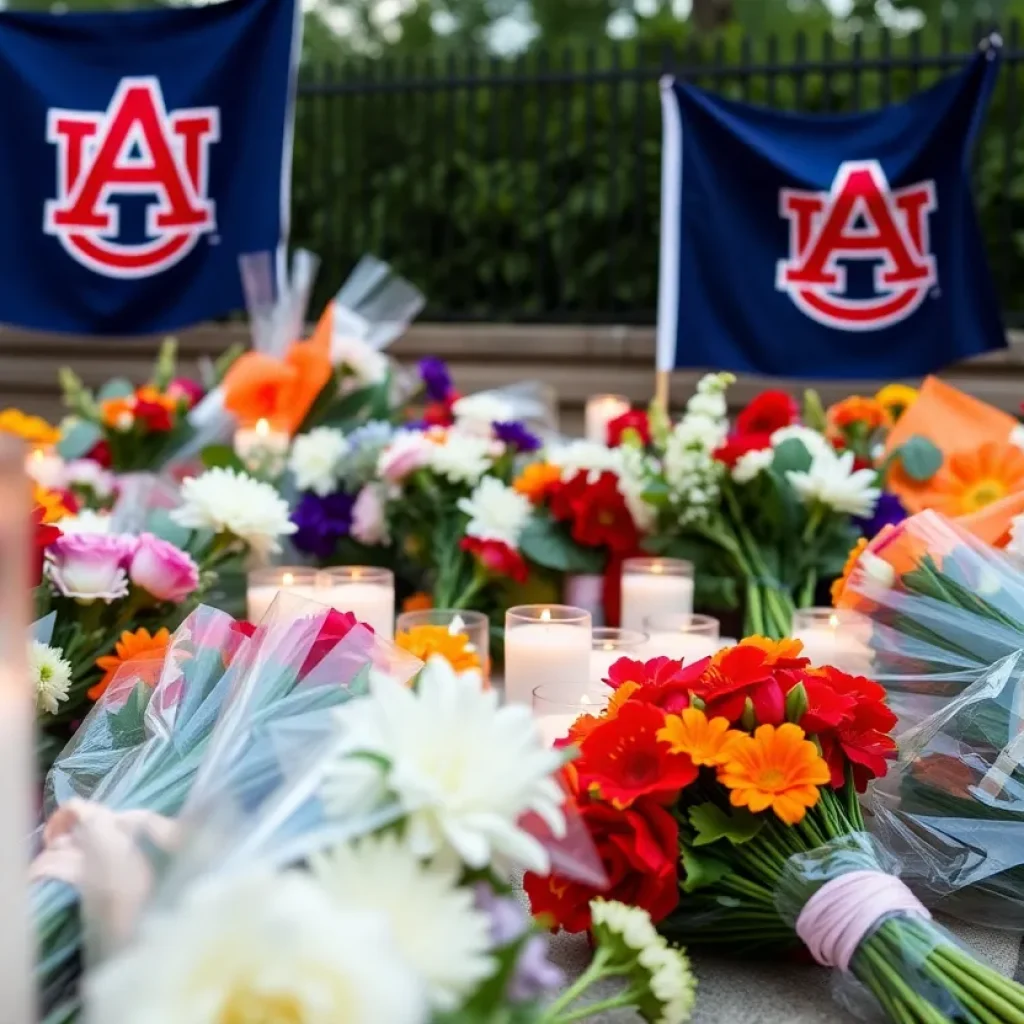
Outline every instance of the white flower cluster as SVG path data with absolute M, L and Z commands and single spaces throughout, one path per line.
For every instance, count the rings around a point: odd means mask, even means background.
M 610 471 L 620 475 L 622 468 L 622 448 L 610 448 L 604 445 L 582 439 L 578 439 L 552 447 L 546 451 L 544 461 L 551 465 L 556 466 L 561 470 L 563 480 L 568 480 L 580 472 L 587 471 L 589 483 L 595 481 L 602 472 Z
M 29 648 L 29 673 L 36 696 L 36 704 L 39 711 L 54 714 L 58 711 L 59 705 L 68 699 L 73 670 L 71 663 L 63 657 L 63 652 L 33 639 Z
M 504 543 L 513 550 L 518 550 L 519 540 L 532 514 L 532 506 L 529 499 L 493 476 L 484 476 L 468 498 L 459 498 L 457 508 L 470 518 L 465 530 L 467 536 Z
M 789 470 L 786 474 L 788 480 L 805 505 L 817 504 L 838 513 L 865 518 L 872 515 L 881 492 L 877 485 L 877 474 L 873 468 L 854 470 L 854 455 L 851 451 L 840 454 L 827 447 L 816 453 L 812 453 L 811 466 L 805 471 Z
M 288 467 L 294 476 L 296 487 L 302 491 L 311 491 L 324 498 L 337 490 L 342 463 L 351 448 L 342 430 L 328 427 L 316 427 L 308 433 L 295 438 L 288 461 Z
M 263 559 L 281 550 L 280 538 L 294 533 L 297 527 L 290 521 L 288 503 L 272 485 L 230 468 L 217 467 L 194 478 L 186 478 L 181 489 L 182 505 L 169 514 L 173 521 L 189 529 L 210 530 L 217 534 L 228 533 L 245 543 L 255 556 Z
M 696 1000 L 696 984 L 686 953 L 669 945 L 657 932 L 647 911 L 617 902 L 597 899 L 591 902 L 593 929 L 602 946 L 618 954 L 624 967 L 632 965 L 642 990 L 648 990 L 660 1005 L 658 1017 L 646 1017 L 656 1024 L 684 1024 L 691 1016 Z
M 730 373 L 706 374 L 698 383 L 696 392 L 687 403 L 686 413 L 668 436 L 663 457 L 664 474 L 677 512 L 680 525 L 700 522 L 707 518 L 718 497 L 722 467 L 714 458 L 714 451 L 725 441 L 728 431 L 725 391 L 734 378 Z
M 740 484 L 748 484 L 773 464 L 776 449 L 786 441 L 791 440 L 800 441 L 812 457 L 824 451 L 831 451 L 831 447 L 821 433 L 803 425 L 795 424 L 778 429 L 771 435 L 769 447 L 752 450 L 739 457 L 732 470 L 732 479 Z

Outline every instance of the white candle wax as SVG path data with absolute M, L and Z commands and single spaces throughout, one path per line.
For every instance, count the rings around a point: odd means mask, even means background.
M 645 651 L 627 651 L 613 645 L 606 647 L 597 647 L 591 651 L 589 678 L 592 684 L 602 684 L 608 676 L 611 666 L 623 658 L 639 659 L 645 656 Z
M 693 613 L 694 580 L 690 577 L 676 573 L 625 573 L 622 578 L 621 613 L 621 628 L 643 630 L 647 619 L 666 613 Z
M 699 634 L 689 634 L 681 631 L 652 633 L 645 647 L 645 656 L 649 658 L 661 656 L 681 660 L 687 665 L 715 654 L 722 646 L 721 639 Z
M 323 593 L 310 584 L 296 584 L 290 585 L 283 581 L 278 584 L 260 584 L 252 585 L 247 588 L 247 615 L 250 622 L 257 624 L 261 622 L 278 594 L 283 591 L 304 598 L 325 603 Z
M 391 642 L 394 638 L 395 602 L 393 585 L 377 582 L 367 582 L 354 580 L 337 582 L 318 591 L 318 599 L 339 611 L 353 613 L 359 621 L 366 623 L 380 636 Z
M 585 410 L 585 432 L 586 440 L 602 444 L 607 444 L 607 430 L 608 424 L 630 410 L 630 403 L 617 395 L 598 395 L 588 399 Z
M 589 679 L 592 638 L 592 629 L 556 622 L 538 622 L 514 627 L 505 631 L 505 699 L 507 703 L 519 703 L 531 706 L 534 688 L 551 684 L 572 685 Z
M 792 637 L 803 642 L 803 656 L 809 659 L 814 666 L 831 666 L 854 675 L 871 675 L 873 656 L 869 647 L 841 625 L 834 627 L 828 625 L 808 626 L 793 631 Z

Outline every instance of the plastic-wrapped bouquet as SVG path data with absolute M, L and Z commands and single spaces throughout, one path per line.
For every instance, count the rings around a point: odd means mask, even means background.
M 623 660 L 611 667 L 609 681 L 616 690 L 605 713 L 577 720 L 567 739 L 581 751 L 570 767 L 578 806 L 612 880 L 606 895 L 647 909 L 668 939 L 766 956 L 804 946 L 817 962 L 858 981 L 895 1024 L 1018 1021 L 1024 1013 L 1024 989 L 974 959 L 930 920 L 930 914 L 896 875 L 900 862 L 866 835 L 857 792 L 884 773 L 897 748 L 889 733 L 896 722 L 879 685 L 829 667 L 812 668 L 796 642 L 753 638 L 688 667 L 661 657 L 645 663 Z M 533 908 L 572 931 L 590 927 L 592 889 L 562 880 L 527 877 Z
M 356 1024 L 410 1024 L 501 1019 L 520 1024 L 568 1024 L 610 1006 L 640 1006 L 649 1020 L 685 1021 L 693 1004 L 693 983 L 685 958 L 656 934 L 646 913 L 614 903 L 595 902 L 596 966 L 552 1004 L 543 997 L 563 979 L 545 957 L 545 943 L 508 893 L 506 870 L 517 865 L 544 872 L 553 861 L 582 881 L 601 882 L 588 845 L 572 841 L 555 772 L 562 758 L 542 745 L 525 708 L 499 707 L 496 696 L 465 685 L 441 660 L 425 668 L 412 690 L 387 673 L 374 673 L 359 696 L 326 715 L 314 713 L 271 725 L 256 740 L 264 771 L 214 755 L 219 771 L 197 781 L 155 898 L 132 940 L 106 944 L 107 959 L 88 977 L 85 989 L 90 1020 L 214 1023 L 233 1016 L 269 1016 L 285 1007 L 298 1019 L 322 1018 Z M 617 996 L 586 1006 L 589 985 L 604 977 L 623 979 Z

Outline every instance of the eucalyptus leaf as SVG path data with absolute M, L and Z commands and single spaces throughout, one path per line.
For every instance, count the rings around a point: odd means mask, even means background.
M 102 430 L 95 424 L 81 419 L 64 432 L 57 446 L 58 454 L 66 460 L 72 460 L 84 457 L 103 437 Z
M 812 456 L 803 442 L 797 438 L 788 438 L 776 447 L 772 464 L 772 469 L 777 473 L 782 475 L 789 471 L 806 472 L 810 467 L 812 460 Z
M 125 378 L 111 378 L 102 385 L 97 393 L 97 400 L 101 402 L 113 399 L 130 397 L 135 394 L 135 388 L 133 384 Z
M 916 482 L 924 482 L 932 478 L 941 467 L 943 460 L 942 451 L 931 441 L 922 435 L 913 435 L 896 450 L 896 456 L 901 464 L 906 475 Z

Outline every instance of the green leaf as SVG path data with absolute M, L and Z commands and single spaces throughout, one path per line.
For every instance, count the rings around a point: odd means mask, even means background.
M 142 680 L 138 680 L 132 690 L 123 706 L 108 718 L 108 725 L 113 747 L 117 749 L 124 749 L 141 743 L 145 739 L 144 716 L 149 703 L 152 691 Z
M 170 518 L 169 509 L 156 509 L 149 516 L 146 523 L 146 529 L 154 535 L 175 545 L 185 550 L 191 538 L 192 532 L 189 528 L 179 525 Z
M 904 472 L 915 482 L 924 482 L 932 478 L 942 465 L 943 459 L 942 453 L 938 447 L 928 439 L 920 435 L 913 435 L 897 449 L 895 454 L 902 465 Z
M 699 853 L 688 847 L 682 847 L 682 860 L 685 876 L 682 886 L 683 892 L 692 893 L 698 890 L 711 887 L 731 873 L 731 867 L 722 861 L 704 854 Z
M 203 465 L 206 469 L 221 468 L 228 468 L 243 472 L 247 472 L 245 465 L 230 445 L 210 445 L 203 449 L 200 456 Z
M 735 845 L 740 845 L 749 841 L 756 836 L 763 826 L 763 821 L 744 809 L 731 809 L 729 813 L 710 801 L 690 809 L 689 814 L 690 823 L 697 833 L 693 842 L 693 846 L 704 846 L 724 839 Z
M 101 402 L 112 399 L 129 397 L 135 394 L 135 387 L 130 381 L 124 378 L 112 378 L 104 383 L 97 393 L 97 400 Z
M 827 423 L 825 411 L 817 391 L 813 389 L 808 389 L 804 391 L 803 402 L 803 409 L 802 420 L 804 424 L 813 429 L 824 432 Z
M 58 453 L 66 460 L 72 460 L 84 457 L 103 437 L 103 432 L 96 424 L 80 420 L 64 432 L 57 446 Z
M 535 514 L 521 535 L 519 544 L 520 550 L 525 557 L 543 567 L 566 573 L 579 574 L 599 574 L 603 572 L 605 560 L 603 553 L 595 549 L 581 547 L 569 538 L 562 527 L 546 516 Z
M 390 370 L 381 382 L 370 389 L 371 393 L 369 405 L 369 418 L 377 420 L 387 420 L 390 414 L 391 408 L 392 376 Z
M 812 461 L 811 455 L 804 443 L 797 438 L 787 438 L 775 450 L 772 466 L 775 472 L 781 475 L 788 471 L 804 472 L 808 470 Z

